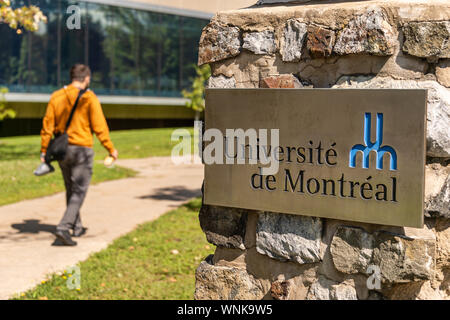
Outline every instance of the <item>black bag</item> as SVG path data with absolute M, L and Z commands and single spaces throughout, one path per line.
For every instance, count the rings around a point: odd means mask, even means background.
M 55 137 L 50 141 L 45 158 L 45 163 L 49 164 L 53 161 L 60 161 L 64 160 L 67 151 L 68 143 L 68 138 L 67 131 L 69 127 L 81 96 L 87 91 L 85 90 L 80 90 L 79 94 L 71 111 L 70 115 L 66 124 L 65 131 L 61 134 L 62 133 L 55 134 Z

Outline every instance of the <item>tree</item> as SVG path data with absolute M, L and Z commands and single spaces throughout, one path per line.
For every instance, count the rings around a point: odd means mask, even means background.
M 0 0 L 0 23 L 7 23 L 11 29 L 16 29 L 18 34 L 22 33 L 21 27 L 29 31 L 34 32 L 39 29 L 39 24 L 41 21 L 45 23 L 47 22 L 47 19 L 39 8 L 33 5 L 29 6 L 24 6 L 20 8 L 13 9 L 11 6 L 11 0 Z
M 0 23 L 4 23 L 8 24 L 10 28 L 17 30 L 17 34 L 22 34 L 22 28 L 31 32 L 38 31 L 40 22 L 46 23 L 47 19 L 39 8 L 35 6 L 24 6 L 20 8 L 12 9 L 10 0 L 0 0 Z M 9 92 L 7 88 L 0 88 L 0 121 L 7 117 L 14 118 L 16 114 L 15 111 L 6 107 L 5 93 Z
M 189 100 L 185 103 L 187 107 L 193 109 L 196 113 L 196 121 L 199 120 L 200 113 L 204 111 L 205 107 L 205 89 L 206 81 L 211 77 L 211 71 L 210 66 L 207 64 L 201 67 L 196 66 L 196 71 L 197 75 L 194 79 L 192 85 L 192 91 L 182 90 L 183 97 Z

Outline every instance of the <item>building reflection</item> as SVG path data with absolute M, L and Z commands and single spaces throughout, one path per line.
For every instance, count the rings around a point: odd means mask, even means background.
M 50 93 L 69 82 L 69 69 L 73 64 L 78 62 L 89 64 L 93 72 L 92 89 L 100 95 L 152 96 L 163 97 L 181 97 L 181 90 L 190 86 L 190 80 L 195 74 L 194 66 L 197 60 L 198 44 L 202 28 L 209 22 L 206 18 L 178 15 L 82 1 L 54 0 L 14 1 L 15 6 L 33 4 L 39 6 L 48 18 L 48 23 L 35 33 L 24 32 L 21 36 L 4 24 L 0 24 L 0 86 L 8 87 L 10 92 L 23 93 Z M 81 10 L 81 29 L 69 29 L 66 23 L 73 12 L 67 13 L 67 8 L 72 5 L 78 5 Z

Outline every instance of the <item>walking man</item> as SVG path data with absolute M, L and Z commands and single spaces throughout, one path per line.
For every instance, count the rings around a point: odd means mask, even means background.
M 77 64 L 72 67 L 70 72 L 71 84 L 53 93 L 46 111 L 41 132 L 41 161 L 44 162 L 47 149 L 53 134 L 63 133 L 71 111 L 81 90 L 87 90 L 80 98 L 67 131 L 69 145 L 64 160 L 58 162 L 62 172 L 66 190 L 66 200 L 67 208 L 62 219 L 57 227 L 56 235 L 64 245 L 73 246 L 77 244 L 71 237 L 79 237 L 85 234 L 87 229 L 83 227 L 80 215 L 80 210 L 86 195 L 90 182 L 92 174 L 94 153 L 93 148 L 93 131 L 112 158 L 117 159 L 118 153 L 110 139 L 108 126 L 99 101 L 95 94 L 88 89 L 90 84 L 91 72 L 87 65 Z

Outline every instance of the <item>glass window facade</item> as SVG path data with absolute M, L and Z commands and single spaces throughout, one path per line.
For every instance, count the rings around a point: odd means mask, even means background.
M 25 31 L 20 35 L 4 24 L 0 24 L 0 86 L 6 86 L 13 92 L 50 93 L 68 83 L 70 67 L 76 63 L 84 63 L 90 65 L 92 72 L 91 88 L 98 94 L 113 95 L 180 97 L 182 89 L 188 88 L 195 73 L 194 67 L 197 61 L 199 40 L 202 28 L 207 24 L 207 20 L 80 1 L 60 0 L 23 0 L 14 2 L 15 6 L 34 4 L 41 8 L 48 19 L 48 24 L 42 24 L 39 32 L 33 33 Z M 69 30 L 66 22 L 73 13 L 67 13 L 67 8 L 72 5 L 78 5 L 81 10 L 81 28 Z

